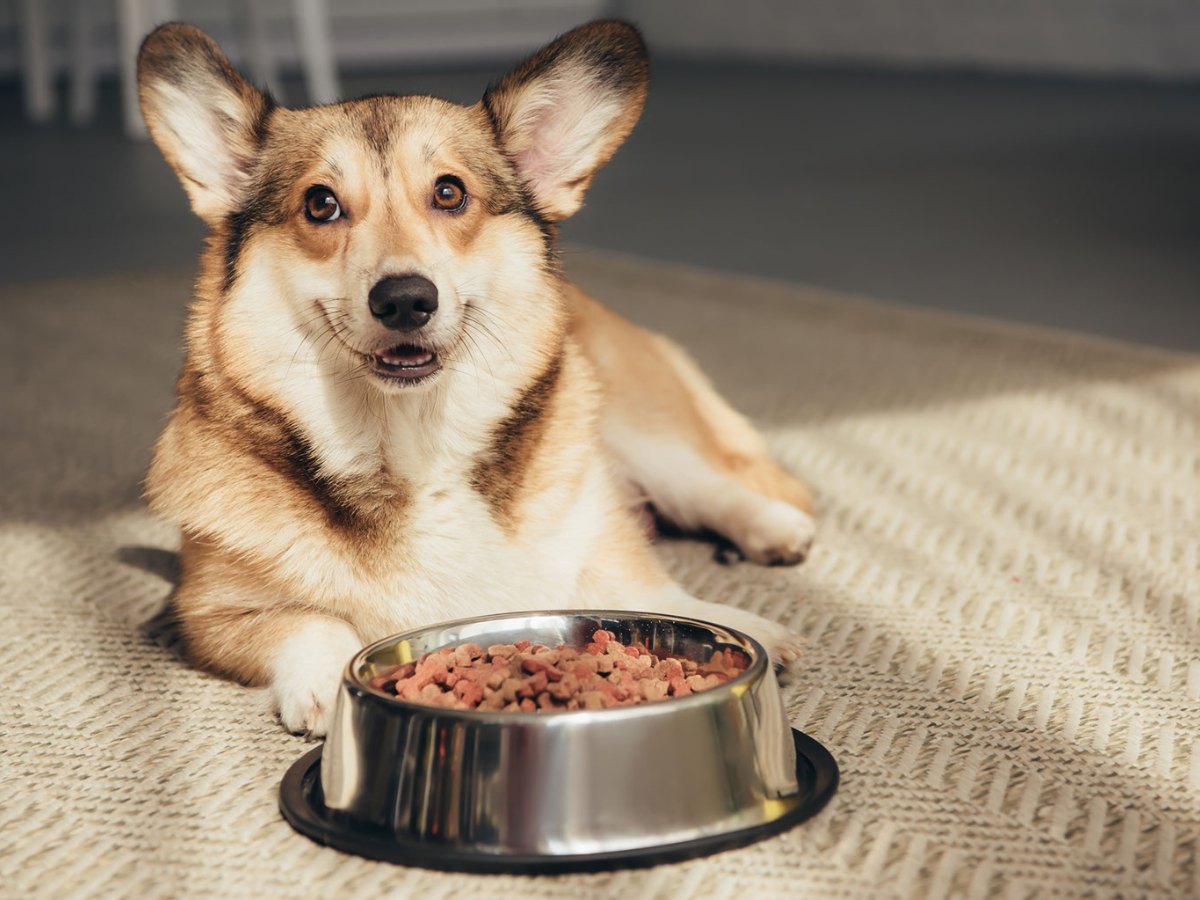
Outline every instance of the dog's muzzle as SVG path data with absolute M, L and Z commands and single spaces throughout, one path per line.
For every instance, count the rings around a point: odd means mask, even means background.
M 382 278 L 369 292 L 368 303 L 372 316 L 381 324 L 394 331 L 414 333 L 423 328 L 432 318 L 438 308 L 438 289 L 432 281 L 420 275 L 404 275 Z M 404 342 L 369 357 L 371 367 L 375 374 L 390 382 L 411 382 L 421 380 L 435 373 L 440 367 L 437 352 L 413 342 Z

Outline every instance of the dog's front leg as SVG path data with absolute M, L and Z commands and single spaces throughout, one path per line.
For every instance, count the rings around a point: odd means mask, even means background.
M 255 687 L 266 687 L 274 707 L 288 731 L 315 737 L 324 736 L 331 722 L 342 672 L 347 662 L 364 644 L 354 629 L 342 619 L 288 608 L 247 608 L 223 604 L 181 609 L 178 614 L 183 629 L 187 656 L 198 666 Z
M 187 657 L 199 667 L 250 686 L 265 687 L 287 730 L 315 737 L 325 735 L 331 722 L 343 668 L 365 642 L 346 620 L 297 603 L 233 556 L 200 541 L 185 538 L 180 583 L 172 602 Z
M 316 738 L 326 734 L 331 723 L 342 672 L 347 662 L 364 644 L 353 628 L 342 619 L 284 608 L 250 610 L 223 605 L 181 616 L 187 654 L 195 664 L 253 686 L 265 687 L 285 729 Z

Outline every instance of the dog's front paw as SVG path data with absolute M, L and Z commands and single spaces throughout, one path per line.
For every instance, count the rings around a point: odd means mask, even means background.
M 307 624 L 283 643 L 274 662 L 271 689 L 272 698 L 284 727 L 292 732 L 312 738 L 321 737 L 327 733 L 331 724 L 344 666 L 363 644 L 346 623 L 328 619 L 320 619 Z
M 769 501 L 762 504 L 748 520 L 741 534 L 736 536 L 735 541 L 744 555 L 753 561 L 768 565 L 793 565 L 803 562 L 809 552 L 816 533 L 816 526 L 813 517 L 791 505 L 780 501 Z
M 281 722 L 288 731 L 312 738 L 319 738 L 327 733 L 332 723 L 332 717 L 337 697 L 338 679 L 334 678 L 321 685 L 310 685 L 296 689 L 283 685 L 276 685 L 273 691 Z
M 783 626 L 776 623 L 765 622 L 766 628 L 761 628 L 748 632 L 767 648 L 772 665 L 778 669 L 786 669 L 798 659 L 802 651 L 804 641 L 802 637 Z

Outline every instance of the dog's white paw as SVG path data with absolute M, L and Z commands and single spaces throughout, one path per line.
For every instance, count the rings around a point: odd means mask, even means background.
M 745 557 L 759 563 L 770 565 L 794 565 L 804 561 L 808 554 L 815 537 L 816 527 L 815 521 L 810 515 L 782 501 L 766 501 L 748 518 L 741 534 L 732 537 Z
M 362 645 L 354 631 L 344 623 L 327 619 L 312 621 L 286 640 L 280 648 L 274 662 L 271 695 L 284 727 L 292 732 L 314 738 L 324 736 L 331 725 L 344 666 Z
M 288 731 L 314 738 L 321 737 L 327 733 L 332 723 L 332 717 L 337 697 L 338 679 L 334 678 L 325 685 L 311 685 L 304 689 L 295 690 L 288 687 L 276 686 L 275 697 L 282 724 Z
M 749 632 L 756 639 L 767 649 L 772 665 L 777 668 L 787 668 L 799 658 L 803 647 L 803 638 L 785 627 L 776 623 L 765 622 L 768 627 Z

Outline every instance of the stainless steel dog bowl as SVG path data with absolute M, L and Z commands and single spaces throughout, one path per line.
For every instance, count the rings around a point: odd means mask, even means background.
M 331 731 L 325 744 L 294 763 L 281 785 L 280 804 L 284 816 L 298 830 L 320 842 L 360 855 L 427 867 L 469 871 L 558 871 L 654 864 L 740 846 L 786 829 L 819 811 L 836 788 L 837 766 L 823 746 L 788 727 L 775 676 L 762 646 L 744 634 L 705 622 L 621 611 L 562 611 L 501 615 L 457 621 L 388 638 L 360 651 L 347 665 Z M 600 628 L 613 632 L 621 642 L 704 661 L 727 646 L 747 653 L 751 664 L 743 674 L 721 686 L 691 696 L 620 708 L 530 713 L 443 709 L 406 701 L 367 687 L 376 672 L 446 646 L 472 642 L 485 646 L 527 639 L 550 646 L 586 644 Z

